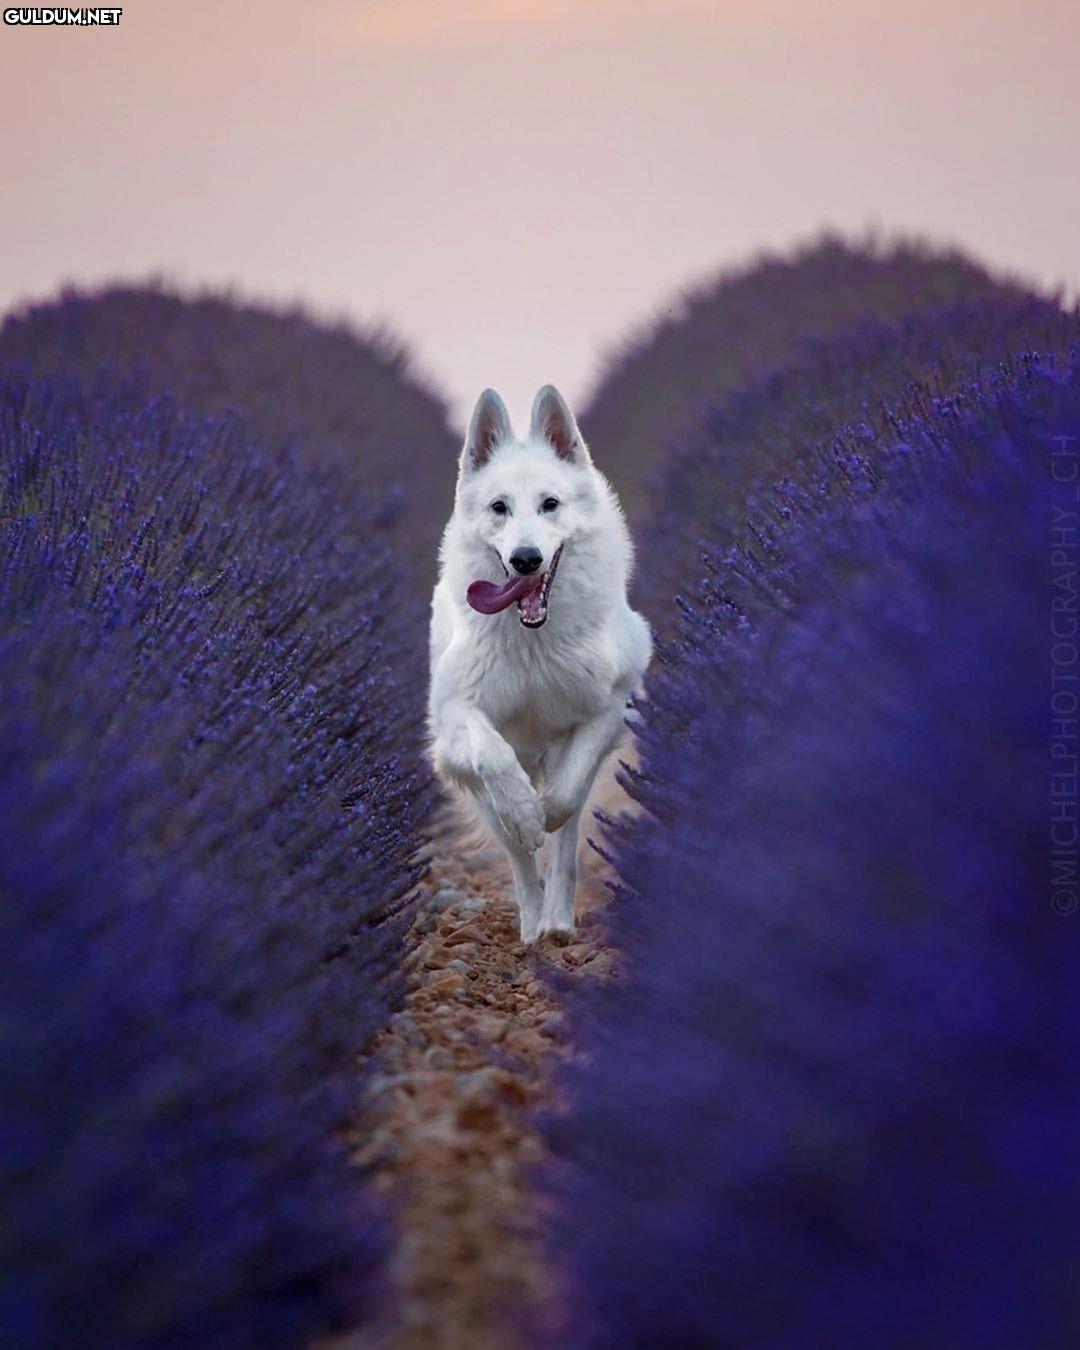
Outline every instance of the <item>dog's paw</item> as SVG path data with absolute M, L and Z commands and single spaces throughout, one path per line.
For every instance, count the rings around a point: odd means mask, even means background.
M 539 921 L 539 937 L 550 936 L 559 946 L 571 940 L 575 933 L 574 906 L 574 896 L 566 894 L 549 884 L 549 888 L 545 893 Z
M 572 942 L 576 934 L 576 930 L 571 920 L 569 928 L 563 924 L 553 924 L 549 926 L 541 921 L 537 934 L 538 938 L 546 938 L 553 947 L 565 947 Z
M 537 941 L 542 931 L 539 927 L 535 919 L 526 920 L 523 916 L 520 922 L 520 938 L 521 942 L 527 945 L 532 945 Z
M 487 789 L 495 813 L 511 841 L 528 852 L 535 852 L 542 846 L 544 835 L 544 811 L 539 797 L 523 773 L 520 778 L 513 776 L 499 777 L 488 782 Z

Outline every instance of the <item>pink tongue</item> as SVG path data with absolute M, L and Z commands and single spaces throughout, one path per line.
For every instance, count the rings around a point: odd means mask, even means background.
M 475 610 L 484 614 L 494 614 L 503 610 L 539 585 L 542 580 L 542 573 L 528 576 L 515 577 L 500 585 L 487 581 L 479 580 L 470 584 L 466 593 L 467 602 Z

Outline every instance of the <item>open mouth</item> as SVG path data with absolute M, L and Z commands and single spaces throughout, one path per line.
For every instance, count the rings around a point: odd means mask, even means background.
M 556 551 L 546 572 L 541 575 L 540 583 L 517 600 L 520 621 L 525 627 L 538 628 L 546 622 L 548 615 L 548 600 L 560 560 L 562 549 L 561 544 Z
M 548 601 L 562 552 L 561 544 L 556 551 L 546 572 L 508 578 L 503 585 L 481 580 L 470 583 L 466 593 L 467 603 L 477 612 L 490 615 L 500 612 L 516 601 L 518 605 L 520 622 L 526 627 L 537 628 L 545 624 L 548 614 Z

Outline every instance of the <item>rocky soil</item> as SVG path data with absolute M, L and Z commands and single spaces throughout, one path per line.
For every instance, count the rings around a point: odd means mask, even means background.
M 529 1119 L 535 1108 L 555 1106 L 553 1076 L 561 1058 L 573 1052 L 560 1008 L 557 973 L 573 979 L 605 979 L 615 974 L 615 953 L 605 948 L 598 911 L 608 900 L 603 863 L 594 850 L 583 847 L 578 899 L 578 936 L 566 946 L 549 939 L 528 949 L 519 941 L 509 868 L 501 851 L 470 852 L 449 817 L 431 841 L 434 859 L 413 932 L 415 951 L 410 995 L 379 1044 L 380 1071 L 372 1085 L 368 1116 L 357 1125 L 356 1161 L 373 1168 L 376 1187 L 396 1209 L 399 1241 L 391 1267 L 393 1295 L 380 1327 L 363 1338 L 342 1343 L 357 1350 L 518 1350 L 523 1325 L 550 1326 L 557 1315 L 558 1292 L 545 1268 L 538 1231 L 539 1211 L 530 1172 L 543 1159 L 543 1143 Z M 602 804 L 619 791 L 612 782 L 600 791 Z

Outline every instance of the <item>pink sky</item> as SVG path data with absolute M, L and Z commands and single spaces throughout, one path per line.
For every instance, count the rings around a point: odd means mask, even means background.
M 483 384 L 500 387 L 520 421 L 538 384 L 553 380 L 574 400 L 585 394 L 605 352 L 691 280 L 767 247 L 788 246 L 828 225 L 856 232 L 872 224 L 963 244 L 989 262 L 1074 291 L 1080 281 L 1080 7 L 1071 1 L 875 4 L 865 0 L 359 0 L 129 0 L 118 29 L 0 29 L 0 308 L 54 291 L 60 283 L 163 273 L 183 285 L 237 285 L 247 296 L 304 300 L 323 312 L 392 323 L 461 414 Z

